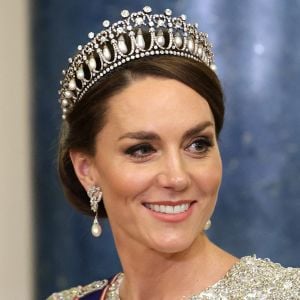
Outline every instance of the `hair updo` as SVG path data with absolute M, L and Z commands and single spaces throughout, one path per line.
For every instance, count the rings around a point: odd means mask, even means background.
M 74 107 L 65 120 L 62 125 L 59 144 L 58 167 L 60 177 L 63 184 L 64 192 L 68 200 L 78 209 L 85 214 L 94 215 L 90 208 L 90 202 L 85 190 L 76 176 L 71 159 L 69 154 L 70 150 L 77 150 L 92 156 L 95 155 L 95 140 L 96 136 L 99 132 L 105 126 L 109 100 L 113 96 L 119 93 L 127 87 L 136 79 L 140 79 L 144 77 L 151 76 L 178 80 L 194 90 L 208 102 L 214 118 L 217 138 L 223 126 L 224 114 L 224 104 L 222 88 L 216 74 L 207 66 L 203 63 L 182 57 L 164 55 L 138 59 L 119 67 L 114 71 L 100 79 L 84 96 Z M 103 202 L 104 201 L 100 201 L 98 213 L 100 217 L 107 217 Z

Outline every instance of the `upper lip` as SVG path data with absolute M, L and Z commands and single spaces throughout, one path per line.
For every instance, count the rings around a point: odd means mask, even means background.
M 197 201 L 193 200 L 179 200 L 177 201 L 161 201 L 149 202 L 145 202 L 142 204 L 158 205 L 164 205 L 173 206 L 185 204 L 191 204 Z

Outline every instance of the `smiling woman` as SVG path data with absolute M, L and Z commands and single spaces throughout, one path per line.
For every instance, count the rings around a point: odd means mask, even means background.
M 67 197 L 78 209 L 95 217 L 91 232 L 97 237 L 102 233 L 98 218 L 105 215 L 109 219 L 123 271 L 110 280 L 105 280 L 53 295 L 50 299 L 211 299 L 295 298 L 300 295 L 300 269 L 286 269 L 269 261 L 251 257 L 237 258 L 214 245 L 205 234 L 210 225 L 210 218 L 214 211 L 222 176 L 222 164 L 218 146 L 218 137 L 223 124 L 224 108 L 222 90 L 214 70 L 212 55 L 206 35 L 197 31 L 197 27 L 185 23 L 185 16 L 171 18 L 171 10 L 166 10 L 164 15 L 151 15 L 151 7 L 145 7 L 143 11 L 129 15 L 128 11 L 122 11 L 123 20 L 110 27 L 108 21 L 103 23 L 107 29 L 95 36 L 91 35 L 92 42 L 86 47 L 80 47 L 78 55 L 71 61 L 62 83 L 61 98 L 64 119 L 60 144 L 59 169 Z M 166 23 L 169 29 L 165 30 Z
M 150 249 L 170 253 L 181 251 L 192 244 L 196 237 L 200 237 L 200 232 L 212 213 L 221 179 L 221 162 L 217 144 L 213 117 L 207 101 L 192 89 L 175 80 L 147 77 L 142 79 L 137 79 L 122 91 L 110 98 L 104 128 L 97 134 L 94 155 L 85 154 L 81 151 L 71 150 L 71 157 L 77 176 L 86 190 L 96 184 L 101 187 L 104 197 L 104 203 L 117 244 L 133 245 L 127 250 L 133 254 L 139 245 L 143 248 L 147 245 Z M 183 203 L 185 211 L 174 213 Z M 154 88 L 155 94 L 151 93 Z
M 223 125 L 224 108 L 222 91 L 218 80 L 214 72 L 204 65 L 188 59 L 180 57 L 167 56 L 145 57 L 141 64 L 140 60 L 133 61 L 124 66 L 119 67 L 118 71 L 108 75 L 95 84 L 85 95 L 82 101 L 78 102 L 72 111 L 68 116 L 68 122 L 63 123 L 61 138 L 60 157 L 60 173 L 63 180 L 68 198 L 81 210 L 88 214 L 92 214 L 89 203 L 89 199 L 83 186 L 79 183 L 70 160 L 69 153 L 70 149 L 79 149 L 93 156 L 96 152 L 95 143 L 95 136 L 102 130 L 107 119 L 107 112 L 113 101 L 108 101 L 113 97 L 130 85 L 135 82 L 150 76 L 160 81 L 167 78 L 176 80 L 186 85 L 206 99 L 205 103 L 209 103 L 211 110 L 214 115 L 214 120 L 216 135 L 217 137 Z M 156 89 L 157 81 L 155 86 L 149 85 L 146 90 L 140 92 L 144 95 L 145 101 L 141 110 L 145 113 L 154 105 L 154 97 L 164 105 L 159 95 L 153 95 L 153 90 Z M 148 140 L 149 138 L 153 138 L 153 131 L 151 137 L 148 132 L 144 132 L 143 128 L 137 133 L 124 132 L 118 139 L 129 137 Z M 133 122 L 137 121 L 131 117 L 131 112 L 126 103 L 124 113 Z M 102 204 L 99 212 L 100 216 L 106 216 L 105 208 Z M 170 114 L 168 104 L 163 119 Z M 134 98 L 139 101 L 140 96 L 134 95 Z M 179 121 L 173 118 L 172 124 Z M 156 118 L 150 120 L 153 124 Z M 148 98 L 143 94 L 148 93 Z

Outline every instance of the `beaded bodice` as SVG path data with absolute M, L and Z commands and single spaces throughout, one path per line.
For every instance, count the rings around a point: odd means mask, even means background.
M 260 259 L 253 256 L 245 256 L 232 267 L 223 278 L 210 287 L 199 293 L 191 296 L 184 297 L 185 300 L 248 300 L 252 299 L 267 300 L 271 300 L 300 299 L 300 269 L 296 268 L 283 268 L 280 264 L 271 262 L 269 259 Z M 104 295 L 100 299 L 111 300 L 119 300 L 118 291 L 118 286 L 122 278 L 122 272 L 114 278 L 114 282 L 109 284 L 107 280 L 97 282 L 85 287 L 80 287 L 59 293 L 54 294 L 47 300 L 53 300 L 57 299 L 62 300 L 89 299 L 84 297 L 97 289 L 105 289 Z
M 243 258 L 228 271 L 224 278 L 200 293 L 187 298 L 190 300 L 243 300 L 257 299 L 262 300 L 269 300 L 300 299 L 300 269 L 292 268 L 283 268 L 280 264 L 271 262 L 269 259 L 260 259 L 248 256 Z

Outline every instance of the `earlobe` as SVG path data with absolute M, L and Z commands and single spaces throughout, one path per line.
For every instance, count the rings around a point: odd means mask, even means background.
M 92 167 L 93 167 L 92 163 L 92 159 L 87 155 L 80 152 L 74 151 L 70 151 L 70 153 L 69 153 L 74 169 L 75 172 L 79 180 L 85 189 L 88 190 L 89 187 L 95 184 L 95 181 L 93 177 Z

